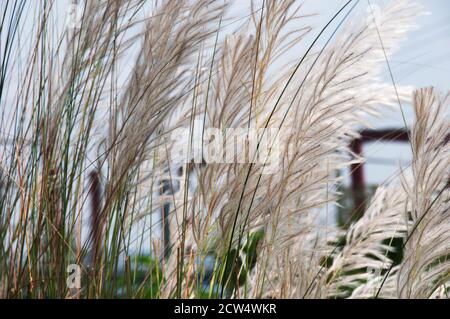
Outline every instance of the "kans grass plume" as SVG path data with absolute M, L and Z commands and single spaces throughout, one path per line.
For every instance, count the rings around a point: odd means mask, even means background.
M 100 0 L 74 2 L 78 18 L 65 28 L 58 26 L 58 1 L 2 3 L 1 37 L 2 61 L 0 94 L 2 143 L 0 185 L 0 296 L 9 298 L 106 297 L 160 298 L 165 297 L 350 298 L 430 298 L 447 296 L 450 272 L 449 170 L 449 100 L 432 89 L 417 90 L 413 97 L 416 120 L 410 132 L 413 161 L 393 182 L 379 187 L 362 217 L 344 229 L 320 222 L 323 211 L 335 205 L 340 195 L 336 190 L 343 177 L 337 173 L 349 165 L 363 161 L 348 149 L 368 115 L 380 113 L 385 107 L 400 108 L 399 102 L 411 100 L 411 90 L 381 80 L 386 64 L 424 10 L 413 1 L 392 1 L 375 15 L 373 9 L 359 19 L 352 10 L 364 3 L 350 0 L 321 33 L 310 26 L 314 16 L 305 12 L 303 3 L 292 0 L 251 2 L 251 14 L 239 19 L 229 17 L 229 1 L 195 0 L 150 2 L 139 0 Z M 236 153 L 247 156 L 247 163 L 208 163 L 189 152 L 184 159 L 176 156 L 180 147 L 192 148 L 201 135 L 201 149 L 214 140 L 207 133 L 207 128 L 251 130 L 279 129 L 284 133 L 268 143 L 281 154 L 276 171 L 268 174 L 268 162 L 251 162 L 254 153 L 240 144 Z M 66 284 L 67 266 L 75 263 L 81 268 L 82 284 L 75 294 Z M 184 127 L 187 133 L 174 139 L 172 133 Z M 286 58 L 294 53 L 297 59 L 290 61 Z

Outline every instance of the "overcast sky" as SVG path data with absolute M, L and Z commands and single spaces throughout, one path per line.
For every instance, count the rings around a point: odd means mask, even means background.
M 438 88 L 444 93 L 450 91 L 450 0 L 421 0 L 422 5 L 429 11 L 429 15 L 423 16 L 418 19 L 419 29 L 411 33 L 398 52 L 392 57 L 391 64 L 395 80 L 400 85 L 410 85 L 415 87 L 434 86 Z M 410 157 L 410 145 L 388 143 L 383 145 L 372 145 L 364 148 L 368 159 L 366 170 L 368 182 L 379 183 L 383 181 L 397 170 L 395 163 L 399 161 L 406 162 Z M 386 114 L 382 121 L 374 121 L 373 126 L 378 127 L 402 127 L 403 123 L 399 109 Z M 413 113 L 408 105 L 405 105 L 405 112 L 409 124 L 413 118 Z M 389 82 L 387 67 L 385 77 Z M 388 1 L 372 1 L 381 4 Z M 384 159 L 388 160 L 391 164 L 387 163 Z M 341 3 L 344 1 L 335 1 Z M 377 162 L 382 164 L 373 164 Z

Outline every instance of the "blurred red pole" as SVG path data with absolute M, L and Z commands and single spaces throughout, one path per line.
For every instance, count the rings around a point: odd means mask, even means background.
M 375 141 L 404 142 L 409 142 L 408 130 L 402 129 L 390 129 L 374 130 L 368 129 L 360 132 L 360 137 L 351 141 L 350 148 L 353 153 L 358 156 L 363 156 L 363 145 L 368 142 Z M 364 163 L 351 164 L 351 181 L 352 185 L 351 187 L 354 206 L 354 210 L 352 215 L 352 219 L 359 219 L 364 214 L 366 198 L 366 186 L 364 174 Z
M 365 195 L 366 191 L 365 186 L 364 170 L 363 163 L 356 164 L 351 164 L 351 169 L 352 195 L 354 204 L 354 211 L 352 215 L 352 219 L 359 219 L 363 214 L 365 210 Z M 362 156 L 363 151 L 362 149 L 363 143 L 361 139 L 355 139 L 351 144 L 351 149 L 354 154 L 358 156 Z

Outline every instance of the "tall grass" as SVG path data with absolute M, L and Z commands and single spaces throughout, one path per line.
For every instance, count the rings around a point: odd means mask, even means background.
M 381 10 L 381 15 L 357 16 L 354 10 L 368 3 L 350 0 L 320 29 L 311 28 L 313 15 L 306 13 L 302 3 L 294 0 L 251 2 L 251 14 L 238 19 L 229 17 L 229 2 L 202 0 L 165 1 L 121 0 L 77 1 L 78 19 L 62 27 L 58 0 L 31 2 L 16 0 L 1 3 L 0 42 L 1 81 L 0 94 L 2 144 L 0 154 L 0 297 L 6 298 L 250 298 L 416 298 L 447 297 L 450 275 L 449 144 L 448 97 L 441 97 L 433 88 L 412 90 L 382 81 L 381 76 L 392 55 L 423 9 L 412 1 L 394 1 Z M 392 182 L 380 185 L 362 217 L 343 228 L 319 222 L 324 210 L 337 203 L 342 168 L 364 161 L 348 149 L 368 114 L 377 114 L 388 106 L 403 113 L 402 104 L 411 99 L 417 118 L 410 131 L 413 159 L 410 166 L 401 168 Z M 213 142 L 207 128 L 262 130 L 253 151 L 240 144 L 237 154 L 246 155 L 247 161 L 210 163 L 194 149 L 201 135 L 200 151 Z M 253 161 L 271 127 L 284 133 L 270 138 L 268 155 L 276 150 L 282 155 L 275 172 L 268 172 L 269 160 Z M 81 285 L 74 288 L 67 283 L 69 264 L 81 267 Z M 187 148 L 186 158 L 178 158 L 180 148 Z M 173 135 L 186 127 L 185 135 Z

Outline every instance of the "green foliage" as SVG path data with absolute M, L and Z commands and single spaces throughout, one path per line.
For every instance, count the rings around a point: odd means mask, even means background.
M 221 285 L 225 285 L 225 290 L 227 291 L 227 295 L 231 295 L 235 290 L 245 284 L 249 274 L 256 264 L 258 247 L 264 236 L 264 230 L 259 230 L 249 234 L 246 243 L 238 250 L 235 248 L 231 249 L 228 257 L 228 261 L 225 267 L 223 278 Z
M 161 268 L 158 261 L 156 261 L 149 255 L 137 255 L 127 259 L 132 261 L 131 263 L 125 262 L 126 265 L 130 265 L 130 267 L 127 266 L 118 273 L 116 284 L 117 284 L 117 297 L 130 298 L 139 298 L 150 299 L 159 298 L 160 288 L 163 283 Z

